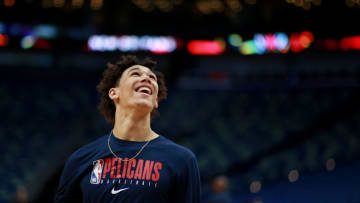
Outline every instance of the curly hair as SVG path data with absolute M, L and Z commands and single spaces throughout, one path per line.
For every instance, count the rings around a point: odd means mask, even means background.
M 100 82 L 97 86 L 97 90 L 101 95 L 101 101 L 98 107 L 100 113 L 104 116 L 105 120 L 113 124 L 114 124 L 115 120 L 115 112 L 116 110 L 114 102 L 109 98 L 108 94 L 109 90 L 117 85 L 123 73 L 126 69 L 135 65 L 141 65 L 146 67 L 150 69 L 157 77 L 157 81 L 159 89 L 158 94 L 158 102 L 167 97 L 167 89 L 165 84 L 165 80 L 164 76 L 161 72 L 155 71 L 156 66 L 156 62 L 152 60 L 152 59 L 148 57 L 140 61 L 136 56 L 132 55 L 121 56 L 121 59 L 114 64 L 108 63 L 106 68 L 103 73 L 103 76 Z M 151 113 L 151 119 L 160 114 L 155 107 Z

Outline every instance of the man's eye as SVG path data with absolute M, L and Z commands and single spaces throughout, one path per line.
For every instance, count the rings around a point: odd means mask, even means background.
M 140 74 L 138 72 L 135 72 L 131 73 L 131 75 L 139 76 Z
M 156 80 L 156 77 L 154 75 L 150 75 L 150 79 L 151 77 L 152 79 Z

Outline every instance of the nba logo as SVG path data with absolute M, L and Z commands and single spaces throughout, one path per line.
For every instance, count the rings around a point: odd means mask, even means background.
M 94 165 L 91 175 L 90 182 L 92 184 L 99 184 L 101 179 L 101 177 L 104 161 L 102 159 L 98 159 L 100 160 L 93 161 L 93 165 Z

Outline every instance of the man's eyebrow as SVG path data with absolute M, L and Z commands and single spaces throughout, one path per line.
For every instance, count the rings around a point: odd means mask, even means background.
M 137 67 L 135 67 L 131 69 L 127 72 L 130 73 L 132 71 L 137 70 L 141 70 Z
M 131 72 L 135 70 L 140 70 L 140 68 L 136 67 L 133 68 L 129 70 L 128 71 L 129 75 L 130 73 Z M 155 73 L 154 72 L 150 70 L 150 72 L 149 73 L 155 76 L 156 77 L 157 77 Z

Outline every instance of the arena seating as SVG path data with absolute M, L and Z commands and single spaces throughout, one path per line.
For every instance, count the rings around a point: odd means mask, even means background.
M 324 169 L 324 162 L 331 157 L 346 161 L 359 157 L 360 151 L 356 146 L 359 141 L 358 134 L 360 130 L 360 111 L 349 112 L 349 117 L 339 117 L 329 128 L 313 131 L 306 131 L 330 114 L 337 115 L 337 108 L 346 105 L 357 92 L 358 88 L 296 88 L 240 90 L 232 89 L 224 91 L 216 90 L 192 90 L 173 87 L 169 89 L 169 98 L 160 104 L 160 117 L 153 120 L 152 128 L 162 135 L 190 148 L 196 154 L 203 179 L 207 180 L 215 174 L 229 171 L 234 165 L 248 162 L 257 159 L 231 184 L 239 184 L 245 186 L 258 177 L 266 183 L 287 178 L 287 173 L 293 168 L 310 173 L 315 173 Z M 0 201 L 10 200 L 17 187 L 24 185 L 31 189 L 33 181 L 50 176 L 55 170 L 55 158 L 67 156 L 78 147 L 108 133 L 111 128 L 103 119 L 96 109 L 99 100 L 94 81 L 62 80 L 15 81 L 11 80 L 0 84 L 0 93 L 3 97 L 0 101 L 2 115 L 0 125 L 1 157 L 3 161 L 0 173 L 4 177 L 9 177 L 3 182 L 4 187 L 0 189 Z M 292 136 L 298 136 L 302 131 L 314 134 L 290 148 L 278 147 L 285 140 Z M 255 158 L 261 154 L 261 159 Z

